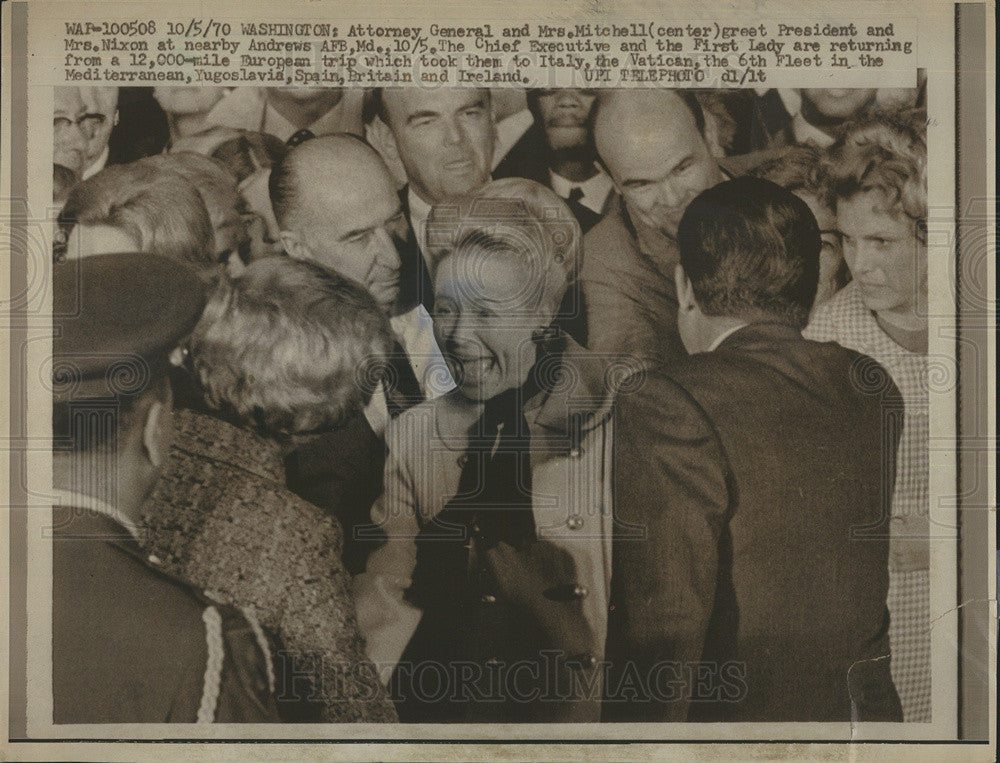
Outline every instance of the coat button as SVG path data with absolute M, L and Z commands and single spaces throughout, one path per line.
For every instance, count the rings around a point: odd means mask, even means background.
M 592 669 L 597 666 L 598 662 L 597 658 L 588 653 L 582 653 L 570 656 L 567 661 L 567 666 L 575 670 L 585 670 Z
M 582 516 L 578 515 L 571 515 L 566 522 L 567 527 L 572 530 L 578 530 L 583 527 L 584 523 Z
M 570 458 L 578 459 L 582 456 L 584 451 L 582 447 L 577 446 L 570 449 L 568 454 Z
M 492 594 L 486 593 L 481 598 L 482 603 L 487 604 L 495 604 L 497 600 L 496 596 Z

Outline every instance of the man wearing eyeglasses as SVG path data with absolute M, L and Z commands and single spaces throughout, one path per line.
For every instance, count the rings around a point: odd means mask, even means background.
M 100 171 L 108 163 L 109 149 L 109 141 L 111 134 L 118 122 L 118 87 L 89 87 L 80 89 L 82 100 L 86 109 L 85 120 L 87 139 L 87 147 L 82 178 L 86 179 Z
M 117 107 L 118 87 L 79 87 L 65 86 L 54 88 L 54 146 L 53 163 L 66 167 L 83 179 L 90 178 L 106 165 L 109 153 L 108 144 L 111 133 L 118 121 Z
M 87 121 L 87 110 L 82 98 L 80 88 L 69 86 L 54 87 L 53 122 L 53 163 L 67 168 L 79 177 L 83 170 L 87 152 L 88 141 L 86 125 Z

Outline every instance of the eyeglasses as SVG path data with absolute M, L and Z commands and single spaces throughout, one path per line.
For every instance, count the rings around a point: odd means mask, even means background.
M 86 113 L 74 119 L 64 116 L 55 116 L 53 122 L 55 129 L 66 129 L 74 125 L 77 127 L 89 137 L 93 137 L 96 133 L 105 123 L 108 119 L 105 115 L 98 113 Z

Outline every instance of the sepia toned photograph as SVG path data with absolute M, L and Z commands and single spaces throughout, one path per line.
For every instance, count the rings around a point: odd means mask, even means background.
M 687 741 L 786 741 L 859 743 L 965 743 L 958 755 L 989 759 L 995 710 L 994 488 L 991 465 L 961 450 L 964 438 L 992 449 L 992 435 L 967 423 L 992 407 L 993 245 L 957 255 L 988 208 L 959 164 L 956 87 L 958 46 L 893 3 L 862 11 L 753 16 L 622 8 L 610 19 L 466 10 L 462 20 L 411 11 L 377 19 L 303 6 L 265 20 L 188 5 L 180 13 L 72 14 L 65 5 L 22 3 L 44 54 L 27 68 L 26 153 L 4 173 L 33 179 L 21 265 L 11 244 L 10 272 L 28 296 L 10 308 L 11 385 L 21 373 L 22 467 L 11 461 L 9 742 L 11 759 L 36 759 L 25 743 L 73 740 L 58 755 L 102 756 L 102 741 L 312 741 L 326 746 L 272 754 L 357 759 L 479 759 L 492 741 L 518 759 L 577 759 L 547 742 L 589 742 L 580 754 L 655 760 Z M 134 748 L 142 760 L 201 753 L 176 744 Z M 649 743 L 610 753 L 613 740 Z M 728 757 L 769 754 L 748 745 Z M 694 744 L 686 754 L 722 754 Z

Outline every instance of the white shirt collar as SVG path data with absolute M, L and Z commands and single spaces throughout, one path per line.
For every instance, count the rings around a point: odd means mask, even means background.
M 265 97 L 264 108 L 261 123 L 263 132 L 271 134 L 286 142 L 300 129 L 290 122 L 268 103 Z M 310 130 L 316 137 L 342 131 L 342 125 L 343 99 L 333 107 L 304 129 Z
M 114 507 L 104 501 L 89 495 L 72 491 L 56 489 L 55 493 L 57 500 L 54 504 L 68 508 L 86 509 L 106 516 L 124 527 L 136 540 L 140 539 L 138 527 L 133 521 L 123 515 Z
M 83 171 L 81 179 L 85 180 L 96 174 L 105 167 L 109 156 L 109 146 L 105 145 L 104 149 L 98 159 Z
M 496 135 L 493 158 L 492 169 L 495 169 L 515 145 L 534 123 L 534 119 L 530 111 L 525 108 L 499 121 L 496 125 Z
M 584 193 L 579 203 L 598 214 L 602 213 L 607 199 L 613 187 L 613 181 L 602 169 L 595 164 L 599 172 L 584 182 L 573 182 L 549 169 L 550 186 L 557 195 L 564 199 L 568 198 L 572 189 L 578 187 Z
M 418 304 L 415 308 L 405 313 L 390 318 L 390 323 L 397 338 L 406 352 L 412 369 L 426 400 L 436 398 L 452 390 L 456 385 L 450 374 L 446 363 L 433 335 L 433 320 L 422 304 Z
M 726 339 L 737 331 L 743 328 L 747 325 L 741 323 L 727 330 L 715 338 L 711 345 L 708 347 L 707 352 L 713 351 Z
M 802 144 L 812 144 L 819 148 L 826 148 L 832 145 L 835 141 L 835 139 L 823 131 L 808 122 L 799 112 L 794 115 L 792 121 L 792 126 L 793 134 L 797 143 Z
M 426 223 L 431 210 L 431 205 L 418 196 L 411 185 L 407 186 L 407 191 L 410 223 L 415 235 L 421 253 L 424 257 L 426 262 L 427 254 L 426 250 L 425 231 Z

